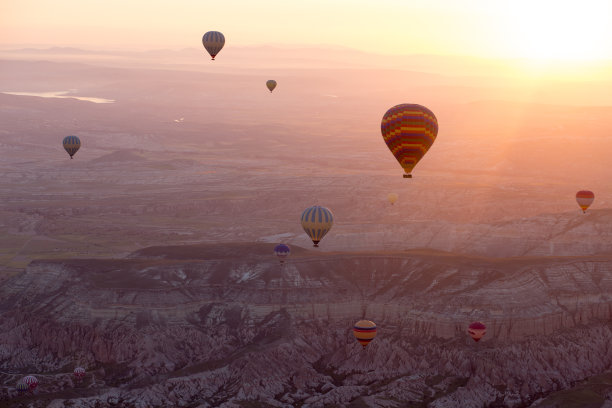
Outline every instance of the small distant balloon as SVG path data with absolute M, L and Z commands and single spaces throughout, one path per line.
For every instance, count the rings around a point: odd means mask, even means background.
M 376 336 L 377 329 L 375 323 L 371 321 L 367 320 L 361 320 L 354 324 L 353 333 L 354 336 L 364 349 Z
M 313 206 L 308 208 L 302 213 L 301 220 L 301 224 L 304 230 L 313 241 L 314 247 L 318 247 L 320 241 L 330 230 L 333 224 L 333 214 L 329 209 L 319 206 Z
M 283 264 L 286 257 L 290 255 L 290 247 L 287 245 L 283 244 L 279 244 L 274 247 L 274 252 L 276 256 L 280 259 L 280 263 Z
M 277 84 L 278 83 L 274 80 L 268 80 L 266 83 L 267 88 L 270 90 L 270 94 L 276 88 Z
M 76 136 L 70 135 L 72 136 L 67 136 L 64 138 L 62 143 L 64 148 L 68 154 L 69 154 L 71 159 L 72 159 L 74 155 L 79 149 L 81 145 L 80 139 Z
M 22 382 L 20 382 L 16 385 L 16 389 L 20 395 L 26 392 L 30 389 L 28 385 Z
M 33 375 L 29 375 L 25 377 L 24 377 L 22 381 L 24 383 L 28 386 L 31 391 L 34 391 L 38 385 L 39 383 L 38 379 L 34 376 Z
M 216 55 L 220 52 L 223 47 L 225 43 L 224 35 L 220 32 L 216 31 L 209 31 L 204 34 L 202 40 L 203 45 L 212 58 L 212 60 L 215 60 Z
M 86 370 L 82 367 L 76 367 L 73 372 L 74 377 L 78 380 L 82 380 L 85 376 L 86 374 Z
M 387 197 L 391 205 L 392 205 L 396 202 L 397 202 L 399 197 L 397 193 L 389 193 Z
M 411 174 L 413 169 L 426 153 L 434 142 L 438 132 L 438 123 L 434 114 L 426 107 L 416 104 L 400 104 L 389 109 L 384 115 L 381 122 L 381 132 L 385 142 L 390 150 L 405 171 L 404 178 L 412 178 Z
M 470 324 L 468 329 L 468 333 L 475 342 L 478 342 L 486 333 L 486 327 L 484 323 L 480 322 L 474 322 Z
M 581 209 L 582 209 L 583 213 L 586 213 L 586 211 L 592 203 L 593 202 L 595 197 L 593 192 L 591 191 L 585 190 L 581 190 L 576 193 L 576 200 Z

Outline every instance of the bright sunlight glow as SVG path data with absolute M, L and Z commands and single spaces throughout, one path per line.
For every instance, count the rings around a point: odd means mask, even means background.
M 507 19 L 510 46 L 515 47 L 515 53 L 523 57 L 533 59 L 590 60 L 604 58 L 609 54 L 609 50 L 612 45 L 612 0 L 587 0 L 578 2 L 565 0 L 513 0 L 504 10 Z

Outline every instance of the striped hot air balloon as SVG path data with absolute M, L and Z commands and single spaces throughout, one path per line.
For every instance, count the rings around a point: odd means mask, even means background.
M 389 193 L 387 197 L 389 202 L 390 202 L 392 206 L 397 201 L 399 197 L 397 193 Z
M 329 232 L 333 224 L 333 214 L 329 209 L 319 206 L 313 206 L 306 209 L 302 214 L 301 219 L 301 223 L 304 230 L 313 241 L 314 247 L 318 247 L 318 244 L 323 237 Z
M 583 213 L 586 213 L 586 211 L 592 203 L 594 201 L 594 197 L 595 197 L 593 192 L 585 190 L 581 190 L 576 193 L 576 200 L 581 209 L 582 209 Z
M 82 380 L 85 376 L 86 374 L 86 370 L 82 367 L 76 367 L 73 372 L 74 377 L 78 380 Z
M 34 376 L 32 375 L 28 375 L 22 379 L 22 382 L 26 384 L 32 392 L 33 391 L 34 391 L 37 387 L 39 383 L 38 379 Z
M 381 124 L 381 131 L 385 142 L 392 153 L 405 171 L 404 178 L 412 178 L 411 173 L 416 164 L 419 162 L 432 145 L 438 133 L 438 123 L 434 114 L 426 107 L 416 104 L 400 104 L 389 109 L 384 115 Z
M 70 156 L 71 160 L 72 159 L 74 154 L 78 151 L 81 145 L 80 139 L 76 136 L 70 135 L 72 136 L 67 136 L 64 138 L 62 143 L 64 148 Z
M 283 244 L 279 244 L 274 247 L 274 252 L 276 256 L 280 259 L 280 263 L 283 264 L 286 257 L 290 255 L 290 247 L 287 245 Z
M 17 390 L 19 394 L 23 394 L 29 390 L 30 389 L 28 385 L 22 382 L 19 382 L 16 386 L 16 390 Z
M 225 44 L 225 40 L 224 36 L 221 32 L 215 31 L 209 31 L 204 34 L 202 40 L 203 45 L 212 58 L 212 60 L 215 60 L 215 56 L 219 53 Z
M 277 84 L 278 83 L 274 80 L 268 80 L 266 83 L 267 88 L 270 90 L 270 94 L 276 88 Z
M 354 324 L 353 333 L 354 336 L 364 349 L 376 336 L 376 325 L 374 322 L 367 320 L 361 320 Z
M 474 322 L 469 325 L 468 332 L 469 334 L 475 342 L 478 342 L 486 333 L 486 327 L 484 323 L 480 322 Z

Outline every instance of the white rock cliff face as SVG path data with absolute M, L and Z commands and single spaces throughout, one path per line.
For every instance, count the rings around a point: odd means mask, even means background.
M 612 363 L 612 256 L 488 259 L 425 251 L 397 253 L 315 253 L 298 248 L 283 267 L 270 255 L 272 244 L 237 244 L 172 248 L 149 248 L 122 260 L 34 261 L 25 272 L 4 282 L 0 291 L 0 359 L 3 399 L 16 406 L 63 406 L 65 400 L 82 407 L 131 406 L 239 407 L 244 406 L 312 407 L 339 406 L 525 407 L 555 391 L 571 388 L 576 381 L 608 371 Z M 352 339 L 352 324 L 363 317 L 378 324 L 378 337 L 364 350 Z M 40 379 L 39 394 L 17 397 L 13 385 L 24 375 L 33 373 Z M 476 319 L 487 323 L 487 336 L 476 344 L 466 334 L 467 325 Z M 89 371 L 82 384 L 74 384 L 70 373 L 78 363 Z

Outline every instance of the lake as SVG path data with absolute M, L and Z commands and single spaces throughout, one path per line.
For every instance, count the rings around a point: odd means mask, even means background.
M 14 92 L 4 91 L 0 92 L 1 93 L 11 95 L 27 96 L 31 96 L 47 98 L 69 98 L 91 102 L 96 103 L 114 103 L 116 100 L 100 98 L 70 95 L 70 93 L 75 91 L 62 91 L 40 92 Z

